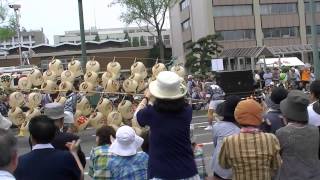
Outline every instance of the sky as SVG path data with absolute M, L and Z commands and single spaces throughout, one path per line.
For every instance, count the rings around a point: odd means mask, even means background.
M 79 29 L 78 2 L 78 0 L 7 0 L 11 3 L 21 4 L 21 14 L 20 25 L 28 30 L 34 29 L 35 30 L 43 28 L 45 34 L 49 40 L 50 44 L 53 44 L 53 35 L 60 35 L 64 34 L 64 31 L 75 30 Z M 126 25 L 121 22 L 119 18 L 123 9 L 119 6 L 114 6 L 110 7 L 108 6 L 112 0 L 83 0 L 84 19 L 85 25 L 85 29 L 89 29 L 91 27 L 104 28 L 108 28 L 125 27 Z

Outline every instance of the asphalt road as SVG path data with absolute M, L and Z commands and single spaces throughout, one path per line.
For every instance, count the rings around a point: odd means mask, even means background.
M 197 112 L 199 113 L 194 113 L 194 115 L 192 123 L 194 127 L 194 134 L 195 142 L 200 143 L 204 145 L 205 160 L 206 164 L 206 169 L 209 175 L 212 175 L 211 167 L 211 163 L 212 157 L 211 159 L 213 148 L 212 139 L 212 135 L 211 131 L 207 131 L 203 129 L 208 125 L 207 121 L 207 117 L 202 113 Z M 88 161 L 91 148 L 95 146 L 95 130 L 91 128 L 88 129 L 78 134 L 80 136 L 81 140 L 81 147 L 83 151 L 86 155 Z M 19 137 L 18 142 L 19 149 L 18 147 L 19 154 L 23 154 L 29 152 L 30 148 L 28 144 L 28 137 Z M 88 166 L 86 166 L 85 173 L 85 178 L 86 180 L 90 180 L 91 178 L 87 175 L 88 171 Z

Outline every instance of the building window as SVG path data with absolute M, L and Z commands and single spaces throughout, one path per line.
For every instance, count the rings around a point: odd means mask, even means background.
M 309 2 L 305 2 L 304 4 L 305 8 L 305 12 L 308 13 L 312 12 L 311 11 L 310 7 L 309 6 Z M 316 12 L 320 12 L 320 2 L 315 2 L 315 10 Z
M 155 40 L 154 36 L 148 36 L 148 42 L 149 46 L 154 46 L 155 44 Z
M 244 16 L 253 15 L 253 10 L 252 5 L 237 5 L 233 6 L 214 6 L 213 11 L 213 15 L 214 17 L 229 16 Z
M 307 35 L 311 35 L 312 34 L 311 30 L 311 26 L 306 26 L 306 31 Z M 316 27 L 316 31 L 319 36 L 320 34 L 320 25 L 317 25 Z
M 189 7 L 190 2 L 188 1 L 190 0 L 184 0 L 180 2 L 180 11 L 182 11 L 188 7 Z
M 183 32 L 189 30 L 190 28 L 190 19 L 187 20 L 182 23 L 181 22 L 182 30 Z
M 261 15 L 265 15 L 280 14 L 296 13 L 297 11 L 297 4 L 295 3 L 289 3 L 285 4 L 269 4 L 261 5 L 260 7 L 261 11 Z
M 24 42 L 29 41 L 29 36 L 23 36 L 23 40 Z
M 164 35 L 163 37 L 163 41 L 165 45 L 170 45 L 170 35 Z
M 220 35 L 218 39 L 219 40 L 223 41 L 234 40 L 250 40 L 255 39 L 255 30 L 253 29 L 249 29 L 251 30 L 239 30 L 217 31 L 217 35 L 218 34 Z
M 297 27 L 284 27 L 282 28 L 267 28 L 263 29 L 264 38 L 278 38 L 295 37 L 299 37 L 299 28 Z
M 184 52 L 187 53 L 190 51 L 192 47 L 191 48 L 192 42 L 193 41 L 188 41 L 184 43 L 183 44 Z

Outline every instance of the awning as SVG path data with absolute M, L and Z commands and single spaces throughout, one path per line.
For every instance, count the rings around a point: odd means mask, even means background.
M 243 48 L 227 49 L 223 50 L 221 57 L 224 58 L 239 58 L 237 57 L 246 58 L 258 58 L 262 56 L 267 57 L 275 57 L 274 55 L 268 48 L 264 47 L 254 47 L 250 48 Z
M 266 66 L 270 67 L 279 66 L 303 66 L 305 65 L 301 60 L 296 57 L 282 57 L 284 58 L 280 58 L 280 62 L 279 63 L 279 58 L 274 58 L 258 59 L 260 60 L 256 63 L 259 64 L 264 64 L 265 61 L 266 65 Z
M 269 50 L 274 54 L 290 54 L 295 53 L 308 52 L 312 52 L 313 48 L 312 49 L 312 45 L 308 44 L 304 45 L 294 45 L 282 46 L 278 46 L 268 47 Z

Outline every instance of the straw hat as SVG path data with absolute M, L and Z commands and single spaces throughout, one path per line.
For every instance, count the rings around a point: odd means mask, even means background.
M 21 77 L 18 81 L 18 87 L 20 90 L 29 92 L 32 86 L 32 84 L 30 80 L 29 81 L 28 77 Z
M 67 92 L 73 90 L 73 84 L 72 83 L 68 81 L 63 81 L 65 82 L 61 82 L 59 86 L 59 91 L 63 92 Z
M 69 63 L 68 64 L 68 70 L 69 70 L 74 73 L 75 78 L 76 77 L 80 77 L 79 76 L 83 75 L 82 69 L 81 66 L 81 62 L 78 60 L 73 60 Z
M 119 90 L 120 86 L 119 82 L 115 80 L 109 79 L 107 84 L 105 88 L 105 91 L 108 92 L 112 93 L 120 91 Z
M 89 122 L 89 119 L 84 116 L 79 116 L 81 117 L 76 118 L 75 123 L 74 123 L 78 130 L 80 131 L 84 130 L 87 126 Z
M 86 93 L 87 96 L 92 96 L 96 93 L 92 92 L 95 91 L 95 87 L 92 83 L 86 82 L 84 82 L 80 84 L 79 89 L 81 92 Z
M 102 80 L 102 84 L 101 84 L 104 88 L 107 84 L 109 79 L 113 79 L 113 77 L 112 73 L 108 72 L 104 72 L 101 78 Z
M 48 80 L 44 82 L 41 86 L 42 91 L 46 94 L 55 94 L 58 88 L 57 84 L 56 83 L 56 82 L 49 80 Z
M 158 74 L 163 71 L 167 71 L 167 70 L 166 66 L 162 63 L 159 63 L 155 64 L 152 68 L 152 73 L 154 77 L 157 77 Z
M 82 115 L 87 116 L 91 114 L 92 110 L 89 100 L 85 97 L 83 97 L 79 100 L 78 100 L 76 108 L 78 112 L 79 111 L 80 111 Z
M 48 66 L 49 66 L 49 70 L 50 70 L 59 76 L 60 76 L 63 71 L 64 70 L 63 65 L 61 61 L 62 60 L 56 59 L 55 59 L 51 61 Z
M 119 74 L 121 69 L 121 65 L 117 62 L 111 62 L 109 63 L 108 63 L 107 67 L 107 71 L 113 74 Z
M 107 123 L 105 116 L 100 112 L 94 112 L 96 113 L 92 113 L 89 118 L 89 124 L 93 127 L 97 129 L 104 125 L 108 124 Z
M 25 113 L 26 119 L 26 121 L 29 121 L 34 117 L 41 115 L 41 113 L 39 109 L 37 108 L 31 108 Z
M 14 108 L 15 107 L 19 107 L 23 106 L 25 102 L 24 101 L 24 95 L 20 92 L 12 92 L 14 93 L 10 94 L 9 99 L 9 103 L 10 107 Z
M 135 93 L 137 90 L 138 86 L 138 82 L 135 80 L 131 79 L 127 79 L 123 82 L 123 86 L 122 86 L 125 92 L 128 93 Z
M 31 109 L 38 107 L 41 103 L 42 99 L 42 95 L 39 93 L 33 92 L 29 94 L 28 97 L 28 107 Z
M 8 117 L 10 121 L 11 120 L 12 123 L 18 126 L 21 125 L 22 125 L 26 118 L 25 114 L 23 112 L 20 107 L 14 107 L 10 109 L 8 113 Z
M 97 85 L 98 79 L 98 74 L 95 72 L 86 72 L 86 74 L 84 76 L 84 81 L 87 82 L 94 84 L 92 85 Z
M 101 98 L 97 106 L 98 111 L 102 113 L 104 116 L 108 116 L 110 112 L 114 111 L 113 110 L 113 106 L 112 102 L 108 99 L 107 98 L 103 98 L 102 100 Z
M 185 96 L 187 92 L 187 90 L 186 86 L 182 85 L 180 81 L 180 78 L 176 73 L 168 71 L 162 71 L 164 72 L 160 72 L 157 78 L 157 80 L 153 81 L 149 84 L 149 89 L 151 94 L 155 97 L 161 99 L 177 99 L 181 98 Z
M 33 86 L 41 86 L 41 85 L 43 82 L 43 76 L 40 70 L 35 68 L 29 73 L 28 77 L 31 82 Z
M 142 75 L 139 73 L 134 73 L 136 74 L 131 74 L 131 76 L 127 79 L 132 79 L 138 82 L 139 82 L 139 81 L 144 79 Z
M 11 82 L 12 76 L 9 74 L 4 74 L 0 76 L 1 87 L 2 86 L 5 88 L 9 88 L 11 84 Z
M 57 73 L 56 75 L 53 71 L 50 70 L 48 70 L 44 72 L 43 75 L 43 80 L 45 83 L 48 79 L 49 80 L 56 82 L 58 79 Z
M 145 65 L 141 62 L 138 62 L 134 63 L 131 67 L 131 74 L 140 74 L 143 79 L 145 79 L 147 77 L 147 73 Z
M 122 122 L 122 117 L 121 113 L 117 111 L 114 111 L 110 113 L 109 114 L 107 118 L 107 124 L 109 125 L 113 125 L 120 126 Z
M 89 60 L 86 65 L 86 71 L 89 72 L 87 71 L 91 72 L 95 72 L 98 73 L 100 70 L 100 65 L 98 61 L 93 60 Z
M 118 107 L 118 111 L 121 113 L 122 117 L 124 120 L 128 120 L 133 118 L 133 113 L 134 115 L 132 104 L 130 101 L 126 100 L 122 101 L 121 103 L 119 103 Z
M 140 92 L 146 89 L 148 85 L 144 80 L 140 80 L 138 83 L 137 93 L 138 92 Z
M 181 77 L 184 78 L 185 74 L 185 70 L 184 67 L 183 67 L 180 65 L 176 65 L 172 67 L 171 70 L 173 72 L 174 72 Z
M 22 136 L 25 137 L 26 136 L 30 136 L 29 130 L 28 126 L 29 128 L 29 125 L 30 121 L 25 121 L 21 124 L 20 129 L 20 131 L 18 135 L 18 136 Z
M 67 100 L 66 97 L 62 96 L 59 95 L 54 101 L 54 102 L 62 104 L 65 104 L 66 100 Z
M 69 70 L 66 70 L 62 72 L 61 75 L 61 81 L 63 82 L 68 81 L 72 83 L 74 82 L 75 78 L 75 76 L 73 72 Z

